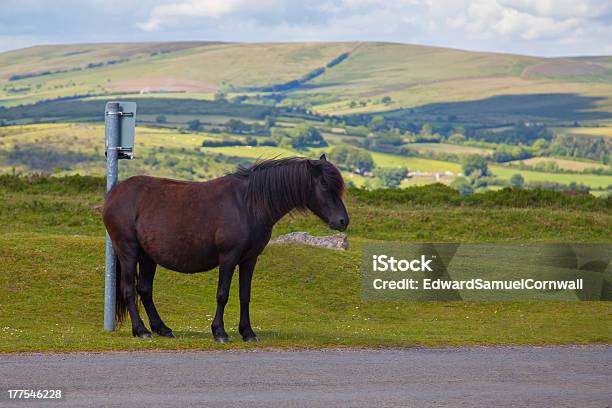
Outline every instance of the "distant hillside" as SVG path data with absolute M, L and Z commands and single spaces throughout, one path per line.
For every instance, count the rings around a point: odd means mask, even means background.
M 64 97 L 128 94 L 144 94 L 155 97 L 171 95 L 175 98 L 211 99 L 215 93 L 224 92 L 228 98 L 254 98 L 283 105 L 297 105 L 326 114 L 347 114 L 402 110 L 438 103 L 473 101 L 504 95 L 553 94 L 574 94 L 595 101 L 589 109 L 612 112 L 612 57 L 546 58 L 504 54 L 474 52 L 406 44 L 357 42 L 315 43 L 259 43 L 253 44 L 198 42 L 93 44 L 42 46 L 0 53 L 0 106 L 11 106 Z

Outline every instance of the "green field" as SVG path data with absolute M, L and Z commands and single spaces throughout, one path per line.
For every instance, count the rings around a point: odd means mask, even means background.
M 415 157 L 406 157 L 383 153 L 373 152 L 372 155 L 376 164 L 383 167 L 406 167 L 411 170 L 424 171 L 428 171 L 432 172 L 439 171 L 441 172 L 448 171 L 456 173 L 461 173 L 461 165 L 456 163 L 447 162 L 436 160 L 427 159 Z
M 566 134 L 578 135 L 595 136 L 612 137 L 612 127 L 606 126 L 602 127 L 583 127 L 561 128 L 556 128 L 555 131 Z
M 284 157 L 295 156 L 296 152 L 285 148 L 277 147 L 255 146 L 257 147 L 243 146 L 233 146 L 229 147 L 225 147 L 207 148 L 209 151 L 228 155 L 246 157 L 256 159 L 261 159 L 277 157 L 280 158 Z
M 607 166 L 600 163 L 586 160 L 582 161 L 565 159 L 550 157 L 535 157 L 530 159 L 513 161 L 508 163 L 509 166 L 524 164 L 524 165 L 533 166 L 540 164 L 544 164 L 553 162 L 557 165 L 559 169 L 580 172 L 585 170 L 602 169 L 607 169 Z
M 461 155 L 472 154 L 489 155 L 494 151 L 491 149 L 481 148 L 468 146 L 456 145 L 444 143 L 415 143 L 406 145 L 409 149 L 419 153 L 443 153 Z
M 493 174 L 501 179 L 509 180 L 513 175 L 518 173 L 522 175 L 526 182 L 554 182 L 568 184 L 573 182 L 587 185 L 594 189 L 604 189 L 611 185 L 612 185 L 612 176 L 605 175 L 579 174 L 552 173 L 532 171 L 514 169 L 500 166 L 490 166 L 490 169 Z
M 328 147 L 303 150 L 265 146 L 200 147 L 203 141 L 228 137 L 242 140 L 241 136 L 201 132 L 179 133 L 176 129 L 139 126 L 137 132 L 136 160 L 121 162 L 123 175 L 145 174 L 199 180 L 218 176 L 233 170 L 237 165 L 260 159 L 293 156 L 303 156 L 318 157 L 321 153 L 330 152 L 335 142 Z M 70 174 L 104 175 L 105 167 L 103 159 L 103 127 L 96 124 L 65 124 L 61 123 L 0 127 L 0 173 L 21 172 L 49 172 L 57 175 Z M 461 164 L 419 157 L 403 156 L 377 152 L 370 152 L 375 163 L 378 167 L 405 167 L 412 172 L 424 173 L 405 182 L 403 186 L 438 182 L 448 184 L 458 175 L 462 174 Z M 527 182 L 583 183 L 595 190 L 603 190 L 612 184 L 612 176 L 576 173 L 553 173 L 523 170 L 501 165 L 490 165 L 491 172 L 501 180 L 509 180 L 513 174 L 521 173 Z M 345 177 L 357 186 L 369 185 L 375 188 L 378 182 L 370 177 L 344 172 Z M 557 159 L 565 162 L 588 165 L 584 162 Z M 526 164 L 537 159 L 530 159 Z
M 209 329 L 215 306 L 216 273 L 212 272 L 188 276 L 161 269 L 157 275 L 155 297 L 162 316 L 178 337 L 172 340 L 155 337 L 149 340 L 132 339 L 128 323 L 112 334 L 102 332 L 104 245 L 100 213 L 103 191 L 103 179 L 41 179 L 33 184 L 4 177 L 0 186 L 0 264 L 0 352 L 64 350 L 216 349 L 230 347 L 270 347 L 277 348 L 351 346 L 388 347 L 496 344 L 575 344 L 611 342 L 612 309 L 609 302 L 366 302 L 360 300 L 359 249 L 363 243 L 376 241 L 417 242 L 609 242 L 612 217 L 609 205 L 593 198 L 564 196 L 560 193 L 549 193 L 555 200 L 529 198 L 519 207 L 513 207 L 506 198 L 500 208 L 468 199 L 463 203 L 451 189 L 439 195 L 429 188 L 406 191 L 406 197 L 351 190 L 347 196 L 351 223 L 348 233 L 350 250 L 345 252 L 292 245 L 269 246 L 260 258 L 253 285 L 252 320 L 260 339 L 260 345 L 242 344 L 237 333 L 238 310 L 237 287 L 233 286 L 226 314 L 226 325 L 235 342 L 228 346 L 213 343 Z M 295 215 L 284 219 L 275 229 L 274 235 L 298 230 L 327 235 L 330 231 L 315 218 Z

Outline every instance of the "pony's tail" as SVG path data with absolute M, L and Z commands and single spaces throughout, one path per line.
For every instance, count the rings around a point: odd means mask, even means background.
M 125 293 L 121 284 L 122 281 L 121 276 L 121 266 L 117 256 L 115 257 L 116 269 L 116 313 L 115 315 L 116 323 L 119 324 L 124 320 L 127 313 L 128 308 L 127 301 L 123 293 Z

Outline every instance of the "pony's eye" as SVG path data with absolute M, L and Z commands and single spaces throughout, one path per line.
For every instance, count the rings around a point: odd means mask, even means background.
M 321 180 L 321 184 L 323 187 L 327 187 L 327 183 L 326 183 L 325 179 L 322 178 Z

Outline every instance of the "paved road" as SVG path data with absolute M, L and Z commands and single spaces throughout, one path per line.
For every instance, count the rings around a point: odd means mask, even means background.
M 63 387 L 66 399 L 52 404 L 25 402 L 9 403 L 4 395 L 0 399 L 0 406 L 42 406 L 83 407 L 87 406 L 174 407 L 202 406 L 223 407 L 393 407 L 397 406 L 432 407 L 612 407 L 612 346 L 591 346 L 587 347 L 494 347 L 427 349 L 285 351 L 149 352 L 84 353 L 60 354 L 0 354 L 0 389 L 5 395 L 8 387 Z

